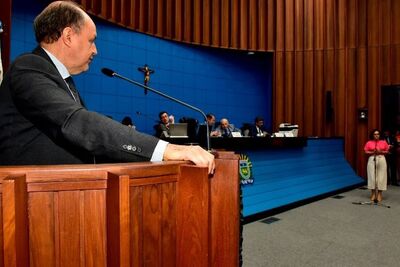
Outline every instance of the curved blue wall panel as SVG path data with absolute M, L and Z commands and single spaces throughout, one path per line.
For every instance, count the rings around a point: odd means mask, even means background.
M 254 184 L 242 186 L 243 206 L 243 216 L 248 216 L 267 211 L 276 208 L 345 188 L 363 183 L 364 181 L 361 177 L 357 176 L 354 171 L 344 157 L 343 144 L 343 139 L 308 139 L 306 147 L 301 148 L 283 149 L 277 149 L 254 151 L 245 151 L 241 152 L 249 157 L 253 167 L 253 172 Z

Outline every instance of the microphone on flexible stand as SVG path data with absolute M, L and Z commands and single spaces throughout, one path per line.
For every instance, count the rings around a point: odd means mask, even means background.
M 138 82 L 125 77 L 108 68 L 102 68 L 101 70 L 104 75 L 111 77 L 117 77 L 131 83 L 143 88 L 146 90 L 150 91 L 175 102 L 187 107 L 188 108 L 196 111 L 200 113 L 204 117 L 206 126 L 207 128 L 207 150 L 210 151 L 210 141 L 209 130 L 209 126 L 207 122 L 207 118 L 204 112 L 198 108 L 191 105 L 187 103 L 168 95 L 157 90 L 142 84 Z

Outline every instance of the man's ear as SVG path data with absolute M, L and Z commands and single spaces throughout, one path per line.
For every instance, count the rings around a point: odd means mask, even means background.
M 72 41 L 72 37 L 74 33 L 73 29 L 71 27 L 67 27 L 63 29 L 61 36 L 63 43 L 69 47 L 70 45 L 71 47 Z

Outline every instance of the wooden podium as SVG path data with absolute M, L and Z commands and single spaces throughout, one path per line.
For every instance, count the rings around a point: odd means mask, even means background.
M 220 152 L 216 157 L 216 173 L 212 176 L 208 176 L 206 168 L 200 168 L 185 162 L 140 163 L 85 165 L 40 166 L 0 167 L 1 196 L 0 231 L 0 266 L 154 266 L 239 266 L 239 231 L 240 219 L 238 161 L 237 155 L 229 152 Z

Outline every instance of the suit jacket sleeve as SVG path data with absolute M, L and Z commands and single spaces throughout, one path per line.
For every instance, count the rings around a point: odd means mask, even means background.
M 30 54 L 19 58 L 17 63 L 13 65 L 11 81 L 11 94 L 15 104 L 22 114 L 44 133 L 56 142 L 60 140 L 65 141 L 82 148 L 94 155 L 102 155 L 117 161 L 145 161 L 150 159 L 159 140 L 152 136 L 138 132 L 131 128 L 121 124 L 100 114 L 86 110 L 83 106 L 75 102 L 70 94 L 64 81 L 54 66 L 42 56 Z

